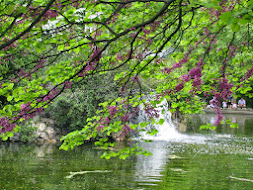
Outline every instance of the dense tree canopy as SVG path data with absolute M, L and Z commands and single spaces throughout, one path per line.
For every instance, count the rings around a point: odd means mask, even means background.
M 156 106 L 165 98 L 171 105 L 171 111 L 178 110 L 185 113 L 193 113 L 202 110 L 203 100 L 211 96 L 216 98 L 217 106 L 222 99 L 226 99 L 233 94 L 244 94 L 251 98 L 252 62 L 252 18 L 253 0 L 247 0 L 108 0 L 9 0 L 0 2 L 0 73 L 0 121 L 2 137 L 6 139 L 14 130 L 18 130 L 18 124 L 24 120 L 30 119 L 54 102 L 57 97 L 74 89 L 79 85 L 85 86 L 92 80 L 92 76 L 113 76 L 114 80 L 109 83 L 115 83 L 113 89 L 115 97 L 108 97 L 103 100 L 95 116 L 87 119 L 86 124 L 82 129 L 73 132 L 63 138 L 63 150 L 83 144 L 86 140 L 97 139 L 96 145 L 112 146 L 116 145 L 108 141 L 108 136 L 114 133 L 120 133 L 120 139 L 126 139 L 130 133 L 145 129 L 146 123 L 137 125 L 130 122 L 130 118 L 138 113 L 138 105 L 143 104 L 146 112 L 152 120 L 157 116 Z M 106 157 L 121 155 L 124 159 L 127 155 L 142 151 L 138 147 L 133 145 L 130 149 L 122 149 Z M 147 93 L 155 95 L 154 101 L 146 102 L 141 97 Z M 221 121 L 222 117 L 219 106 L 216 107 L 218 125 Z

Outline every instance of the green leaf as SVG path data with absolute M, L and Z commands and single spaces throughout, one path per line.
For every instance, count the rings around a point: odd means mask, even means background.
M 239 128 L 238 124 L 237 123 L 233 123 L 229 125 L 231 126 L 229 127 L 234 128 Z
M 63 51 L 64 49 L 64 44 L 60 45 L 59 45 L 57 49 L 59 51 Z
M 216 127 L 212 125 L 210 123 L 206 125 L 201 125 L 200 128 L 200 130 L 206 129 L 215 130 L 216 128 Z
M 233 24 L 232 23 L 231 28 L 233 32 L 237 32 L 240 31 L 240 25 L 238 24 Z
M 10 102 L 13 98 L 13 96 L 8 96 L 7 98 L 7 102 L 8 100 Z
M 162 125 L 164 123 L 165 119 L 160 119 L 158 123 L 160 124 L 158 125 Z
M 228 23 L 228 22 L 231 18 L 231 12 L 228 12 L 224 13 L 224 14 L 220 16 L 220 18 L 224 23 Z

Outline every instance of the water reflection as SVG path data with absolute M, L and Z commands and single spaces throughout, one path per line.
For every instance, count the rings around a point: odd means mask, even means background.
M 136 181 L 143 185 L 148 182 L 156 182 L 160 181 L 161 173 L 163 169 L 164 165 L 168 159 L 168 154 L 169 150 L 164 147 L 165 146 L 165 142 L 161 142 L 159 143 L 155 143 L 149 144 L 143 143 L 139 144 L 148 151 L 152 153 L 152 155 L 148 157 L 141 155 L 137 157 L 136 168 Z
M 239 128 L 235 129 L 231 128 L 230 127 L 225 121 L 223 125 L 219 125 L 214 132 L 220 134 L 227 134 L 240 135 L 240 136 L 244 135 L 248 136 L 253 133 L 253 126 L 252 128 L 253 123 L 253 119 L 252 115 L 229 114 L 228 114 L 223 114 L 224 120 L 229 120 L 233 123 L 237 123 Z M 216 115 L 208 113 L 209 114 L 193 115 L 192 115 L 188 117 L 187 126 L 187 133 L 197 133 L 195 132 L 202 133 L 206 133 L 206 131 L 205 130 L 201 130 L 198 128 L 202 125 L 211 124 L 213 125 L 216 119 Z
M 100 157 L 103 151 L 99 149 L 95 149 L 92 145 L 86 145 L 67 152 L 58 150 L 58 147 L 52 145 L 46 146 L 41 146 L 0 143 L 0 183 L 1 189 L 11 190 L 16 189 L 46 189 L 77 190 L 81 189 L 96 190 L 169 190 L 179 190 L 225 189 L 235 190 L 242 189 L 252 189 L 252 183 L 239 181 L 234 178 L 228 178 L 229 176 L 253 180 L 253 145 L 252 134 L 253 118 L 246 116 L 236 116 L 232 115 L 227 117 L 234 121 L 238 122 L 239 129 L 232 129 L 226 126 L 220 126 L 214 131 L 207 130 L 203 132 L 198 128 L 205 122 L 210 122 L 210 117 L 204 116 L 194 116 L 187 126 L 186 134 L 180 134 L 181 141 L 177 138 L 167 138 L 170 140 L 159 141 L 155 141 L 151 143 L 140 143 L 140 146 L 151 152 L 152 156 L 147 157 L 140 155 L 131 157 L 126 160 L 121 160 L 114 158 L 111 160 L 101 160 Z M 113 171 L 111 172 L 89 172 L 85 174 L 72 176 L 73 178 L 66 178 L 71 172 L 86 171 L 95 171 L 93 170 L 106 171 Z M 244 124 L 239 120 L 244 118 Z

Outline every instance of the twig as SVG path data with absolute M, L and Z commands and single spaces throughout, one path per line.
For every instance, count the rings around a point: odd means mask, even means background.
M 231 176 L 229 176 L 229 178 L 238 180 L 242 181 L 253 182 L 253 180 L 242 178 L 235 177 Z

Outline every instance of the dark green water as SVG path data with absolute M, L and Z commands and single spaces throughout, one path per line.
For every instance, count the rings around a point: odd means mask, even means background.
M 244 125 L 239 124 L 240 129 L 230 129 L 225 126 L 223 128 L 219 127 L 216 131 L 199 131 L 197 125 L 210 121 L 196 116 L 188 121 L 190 121 L 184 135 L 182 137 L 182 141 L 178 140 L 173 142 L 158 141 L 141 145 L 154 154 L 149 157 L 141 156 L 133 156 L 126 160 L 113 159 L 108 161 L 99 158 L 102 153 L 102 151 L 93 147 L 90 145 L 84 146 L 68 152 L 58 150 L 55 146 L 38 146 L 14 144 L 0 144 L 0 189 L 14 190 L 16 189 L 73 190 L 79 189 L 102 190 L 124 190 L 133 189 L 144 190 L 148 189 L 161 190 L 182 190 L 187 189 L 192 190 L 196 189 L 201 190 L 222 190 L 239 190 L 244 189 L 249 190 L 253 189 L 253 182 L 237 179 L 240 178 L 253 180 L 253 118 L 244 116 L 236 118 L 240 121 L 244 120 Z M 65 178 L 71 175 L 69 172 L 76 172 L 79 171 L 88 171 L 87 173 L 74 175 L 72 178 Z

